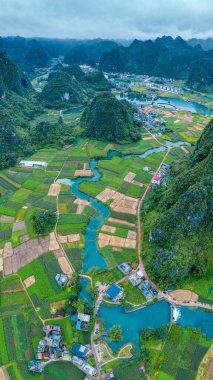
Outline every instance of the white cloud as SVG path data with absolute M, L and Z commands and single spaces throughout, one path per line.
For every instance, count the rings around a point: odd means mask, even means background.
M 207 36 L 213 37 L 213 0 L 133 0 L 129 1 L 125 0 L 0 0 L 0 35 L 7 35 L 42 36 L 64 38 L 94 38 L 98 37 L 109 38 L 153 38 L 159 35 L 169 34 L 174 36 L 180 35 L 186 38 L 194 36 L 198 37 Z

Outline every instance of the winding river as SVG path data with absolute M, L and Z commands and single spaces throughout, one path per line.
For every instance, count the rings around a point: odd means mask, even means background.
M 96 215 L 90 219 L 89 223 L 86 229 L 85 238 L 85 247 L 83 251 L 84 256 L 83 267 L 83 271 L 86 272 L 95 265 L 101 269 L 107 268 L 107 264 L 104 258 L 100 253 L 98 247 L 98 231 L 103 223 L 109 215 L 110 211 L 106 206 L 94 198 L 87 195 L 79 189 L 79 184 L 83 181 L 93 182 L 99 180 L 101 176 L 97 168 L 97 164 L 99 160 L 111 159 L 116 155 L 121 155 L 125 158 L 129 158 L 132 156 L 137 156 L 143 158 L 151 154 L 161 152 L 167 149 L 166 145 L 173 146 L 180 146 L 188 143 L 181 142 L 175 143 L 165 142 L 165 145 L 160 147 L 151 149 L 142 154 L 131 154 L 123 155 L 119 152 L 115 151 L 109 152 L 105 158 L 92 159 L 90 163 L 90 167 L 94 173 L 93 177 L 79 178 L 71 181 L 66 179 L 59 179 L 58 182 L 70 185 L 72 193 L 77 197 L 89 201 L 92 207 L 96 209 Z M 164 301 L 159 301 L 156 303 L 130 313 L 125 313 L 121 306 L 113 306 L 109 307 L 101 305 L 98 312 L 98 316 L 104 320 L 106 332 L 115 324 L 119 324 L 122 330 L 123 338 L 122 342 L 117 343 L 106 341 L 114 351 L 125 343 L 130 342 L 134 343 L 136 353 L 139 353 L 139 332 L 143 327 L 147 326 L 151 328 L 156 328 L 170 322 L 170 305 Z M 182 327 L 194 327 L 198 328 L 209 337 L 213 337 L 213 322 L 212 313 L 207 312 L 202 309 L 194 309 L 180 306 L 177 321 Z M 81 282 L 83 287 L 79 297 L 82 299 L 87 299 L 91 305 L 93 301 L 87 291 L 88 279 L 81 277 Z
M 142 100 L 135 98 L 121 97 L 120 95 L 116 95 L 118 99 L 125 99 L 131 102 L 136 104 L 147 105 L 151 105 L 159 107 L 168 108 L 175 110 L 181 110 L 188 111 L 192 113 L 196 113 L 204 115 L 213 115 L 213 109 L 208 108 L 205 106 L 201 104 L 194 102 L 185 100 L 180 98 L 160 97 L 153 101 L 151 100 Z

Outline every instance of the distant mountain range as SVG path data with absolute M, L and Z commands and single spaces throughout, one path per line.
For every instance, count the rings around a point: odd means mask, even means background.
M 187 84 L 199 90 L 211 90 L 213 86 L 213 50 L 205 51 L 199 45 L 194 47 L 191 46 L 180 37 L 174 38 L 165 36 L 154 41 L 149 40 L 145 41 L 134 40 L 129 47 L 118 47 L 108 52 L 103 53 L 100 63 L 100 67 L 103 71 L 114 72 L 126 72 L 172 78 L 185 80 Z
M 202 49 L 207 51 L 209 50 L 213 50 L 213 38 L 201 39 L 191 38 L 193 39 L 191 39 L 187 41 L 189 45 L 194 46 L 200 45 L 202 48 Z
M 71 64 L 75 63 L 79 64 L 86 63 L 94 64 L 98 62 L 103 53 L 119 46 L 121 44 L 114 41 L 98 39 L 90 40 L 64 39 L 32 38 L 34 39 L 25 38 L 17 36 L 19 37 L 5 37 L 7 38 L 0 37 L 0 51 L 5 51 L 11 60 L 20 65 L 25 69 L 44 67 L 49 67 L 51 58 L 56 58 L 60 56 L 64 56 L 65 63 Z
M 52 58 L 64 57 L 64 63 L 69 64 L 87 64 L 94 66 L 99 65 L 100 69 L 105 71 L 120 72 L 126 72 L 167 77 L 185 80 L 188 85 L 198 90 L 211 91 L 213 87 L 213 49 L 213 39 L 210 38 L 206 40 L 192 39 L 188 41 L 184 41 L 181 37 L 173 38 L 169 36 L 164 36 L 153 41 L 149 40 L 145 41 L 134 40 L 132 43 L 127 40 L 118 40 L 118 41 L 98 39 L 88 40 L 36 38 L 32 39 L 20 37 L 8 37 L 4 38 L 0 37 L 0 51 L 6 51 L 10 59 L 21 66 L 22 70 L 30 72 L 37 68 L 46 67 L 50 66 Z

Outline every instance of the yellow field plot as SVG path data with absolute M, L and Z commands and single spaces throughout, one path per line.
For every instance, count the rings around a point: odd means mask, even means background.
M 177 289 L 179 290 L 175 290 L 171 292 L 170 291 L 170 295 L 174 298 L 179 301 L 190 301 L 197 302 L 198 300 L 198 295 L 192 291 L 188 290 L 187 290 Z
M 54 232 L 51 232 L 50 235 L 49 250 L 49 251 L 53 251 L 59 249 L 60 247 L 57 240 Z
M 81 214 L 83 211 L 84 207 L 89 205 L 90 204 L 89 201 L 80 199 L 81 198 L 77 198 L 76 200 L 75 198 L 74 204 L 78 205 L 77 206 L 76 214 Z
M 59 236 L 58 238 L 60 243 L 67 243 L 68 241 L 68 236 L 67 235 L 65 236 Z
M 127 238 L 129 239 L 136 240 L 137 235 L 136 231 L 133 231 L 129 230 L 128 233 Z
M 33 275 L 29 277 L 24 280 L 24 283 L 27 288 L 34 284 L 35 282 L 35 276 Z
M 143 139 L 144 141 L 149 140 L 153 140 L 155 138 L 151 136 L 147 136 L 149 137 L 143 137 Z
M 58 263 L 63 273 L 67 275 L 71 275 L 73 272 L 73 271 L 67 259 L 65 258 L 67 257 L 59 257 L 58 259 Z
M 135 224 L 127 221 L 125 220 L 124 220 L 113 218 L 110 217 L 108 220 L 108 222 L 113 223 L 124 225 L 131 227 L 135 227 Z
M 13 255 L 13 251 L 12 244 L 9 242 L 5 243 L 5 244 L 3 252 L 3 257 L 5 258 L 9 257 Z
M 69 235 L 68 236 L 68 241 L 69 243 L 74 242 L 80 241 L 80 234 L 71 234 Z
M 83 169 L 79 169 L 75 170 L 75 174 L 73 174 L 77 177 L 88 177 L 93 175 L 93 173 L 91 169 L 86 169 L 87 165 L 87 163 L 84 163 L 83 165 Z
M 100 193 L 96 196 L 97 199 L 103 202 L 107 202 L 110 198 L 111 200 L 113 196 L 116 192 L 116 191 L 109 188 L 106 188 L 105 190 Z
M 187 154 L 191 153 L 183 146 L 181 146 L 182 151 L 183 151 Z
M 0 271 L 3 271 L 3 249 L 0 249 Z
M 99 246 L 102 248 L 108 246 L 118 247 L 123 248 L 136 248 L 136 240 L 128 239 L 116 236 L 109 235 L 101 233 L 99 233 Z
M 103 225 L 101 229 L 102 231 L 106 232 L 115 233 L 116 231 L 116 227 L 105 225 Z
M 137 185 L 141 187 L 143 187 L 143 184 L 141 182 L 134 180 L 134 179 L 136 175 L 135 173 L 130 172 L 124 177 L 124 181 L 130 183 Z
M 0 367 L 0 380 L 9 380 L 10 379 L 7 371 L 6 367 Z
M 99 200 L 103 202 L 107 202 L 108 200 L 113 199 L 113 201 L 110 206 L 113 210 L 121 213 L 125 213 L 133 215 L 136 215 L 138 203 L 138 199 L 136 198 L 130 197 L 111 189 L 107 188 L 102 192 L 100 193 L 95 197 Z
M 130 183 L 133 181 L 136 175 L 135 173 L 131 172 L 130 172 L 124 177 L 124 181 Z
M 49 196 L 58 196 L 58 195 L 60 191 L 61 185 L 58 183 L 53 183 L 52 185 L 51 183 L 48 193 Z
M 59 236 L 59 242 L 61 243 L 65 243 L 69 242 L 70 243 L 80 241 L 80 234 L 68 234 L 70 235 Z

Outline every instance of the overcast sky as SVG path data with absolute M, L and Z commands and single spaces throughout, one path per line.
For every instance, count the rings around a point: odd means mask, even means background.
M 107 38 L 121 38 L 128 39 L 137 38 L 141 39 L 150 38 L 154 38 L 161 35 L 170 35 L 175 36 L 180 35 L 184 38 L 199 37 L 213 37 L 213 0 L 0 0 L 0 35 L 5 36 L 19 35 L 29 37 L 37 36 L 65 38 L 94 38 L 98 37 Z

